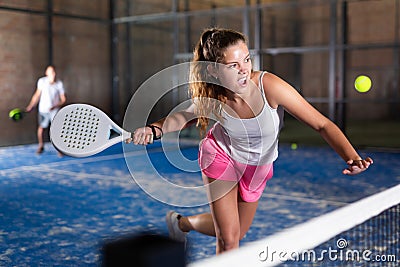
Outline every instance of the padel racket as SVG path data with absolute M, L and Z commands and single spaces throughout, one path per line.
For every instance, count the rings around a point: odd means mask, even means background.
M 53 144 L 58 150 L 66 155 L 74 157 L 87 157 L 98 153 L 115 144 L 126 140 L 132 137 L 131 133 L 126 131 L 120 127 L 114 122 L 101 110 L 93 106 L 85 104 L 71 104 L 60 109 L 52 121 L 50 129 L 50 137 Z
M 17 122 L 18 121 L 22 120 L 24 116 L 24 115 L 29 112 L 27 112 L 19 108 L 14 108 L 16 109 L 12 109 L 9 113 L 9 118 L 12 120 Z

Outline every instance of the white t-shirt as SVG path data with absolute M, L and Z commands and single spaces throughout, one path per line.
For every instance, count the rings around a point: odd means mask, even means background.
M 264 101 L 264 106 L 261 112 L 253 118 L 247 119 L 242 119 L 233 117 L 223 110 L 222 111 L 223 120 L 215 124 L 212 130 L 212 133 L 220 147 L 235 160 L 244 164 L 257 165 L 264 165 L 275 161 L 278 156 L 278 136 L 283 123 L 283 108 L 274 109 L 269 105 L 265 96 L 262 82 L 263 72 L 260 77 L 260 92 Z
M 41 93 L 38 110 L 42 113 L 48 113 L 50 112 L 50 108 L 58 104 L 60 100 L 60 95 L 64 94 L 65 92 L 64 87 L 62 81 L 58 80 L 51 84 L 49 81 L 48 77 L 43 77 L 38 80 L 37 84 L 37 88 L 41 91 Z

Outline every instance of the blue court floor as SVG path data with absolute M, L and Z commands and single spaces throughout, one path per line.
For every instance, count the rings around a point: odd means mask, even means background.
M 164 217 L 168 210 L 174 209 L 185 215 L 209 211 L 208 205 L 188 208 L 177 207 L 158 201 L 142 190 L 132 177 L 126 163 L 121 145 L 117 145 L 96 156 L 85 158 L 58 157 L 52 145 L 47 143 L 43 155 L 35 155 L 36 145 L 30 145 L 0 148 L 0 266 L 98 266 L 101 262 L 101 248 L 104 242 L 126 235 L 145 231 L 167 235 L 167 230 Z M 297 150 L 291 150 L 288 145 L 281 144 L 279 158 L 276 162 L 274 179 L 270 180 L 260 202 L 255 220 L 243 242 L 253 241 L 289 227 L 400 183 L 400 152 L 359 151 L 363 156 L 370 155 L 376 163 L 366 172 L 357 176 L 345 176 L 340 173 L 345 166 L 341 159 L 328 147 L 304 147 L 300 145 Z M 143 157 L 148 154 L 154 161 L 157 169 L 175 182 L 184 184 L 189 179 L 201 184 L 200 174 L 195 172 L 187 173 L 171 166 L 155 143 L 146 150 L 140 149 L 130 155 L 131 159 L 143 175 L 150 169 Z M 191 232 L 188 236 L 187 253 L 187 261 L 191 262 L 214 255 L 215 247 L 214 238 Z M 180 148 L 183 155 L 194 161 L 197 156 L 197 145 L 187 145 Z M 161 192 L 166 189 L 155 184 L 153 190 Z

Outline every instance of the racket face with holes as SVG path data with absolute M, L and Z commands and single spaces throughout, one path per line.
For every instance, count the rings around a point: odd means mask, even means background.
M 58 111 L 52 122 L 50 129 L 50 135 L 53 145 L 61 152 L 67 155 L 75 157 L 85 157 L 93 155 L 100 152 L 114 144 L 123 141 L 122 133 L 125 137 L 126 132 L 123 130 L 116 124 L 102 111 L 92 106 L 84 104 L 73 104 L 64 107 Z M 111 131 L 116 132 L 121 135 L 110 139 L 111 135 Z

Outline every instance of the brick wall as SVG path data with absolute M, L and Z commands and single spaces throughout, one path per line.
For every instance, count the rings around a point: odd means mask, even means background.
M 44 75 L 45 69 L 49 62 L 48 47 L 47 17 L 39 14 L 30 14 L 26 12 L 0 10 L 0 121 L 1 129 L 0 146 L 31 143 L 36 143 L 37 112 L 34 111 L 27 115 L 25 119 L 17 123 L 12 121 L 8 117 L 9 110 L 16 107 L 25 108 L 36 88 L 37 79 Z M 63 80 L 67 91 L 68 103 L 77 102 L 91 103 L 110 113 L 111 105 L 111 98 L 109 28 L 108 24 L 94 21 L 53 16 L 53 63 L 57 68 L 58 77 Z M 84 1 L 70 1 L 54 0 L 54 11 L 62 13 L 106 19 L 108 18 L 108 0 Z M 46 5 L 38 5 L 38 1 L 9 1 L 5 4 L 10 7 L 45 11 Z
M 44 15 L 4 10 L 0 10 L 0 123 L 2 130 L 0 141 L 1 146 L 36 142 L 36 113 L 29 114 L 25 120 L 15 123 L 8 119 L 8 111 L 15 107 L 26 107 L 35 89 L 37 79 L 42 75 L 48 62 L 47 19 Z M 58 16 L 53 17 L 53 62 L 57 67 L 59 77 L 63 80 L 67 90 L 68 103 L 77 102 L 91 103 L 111 113 L 110 46 L 109 25 L 103 22 Z M 134 91 L 148 78 L 160 70 L 173 64 L 174 24 L 171 20 L 130 25 L 129 31 L 131 36 L 130 56 L 127 60 L 126 24 L 117 25 L 119 33 L 118 62 L 120 83 L 119 88 L 120 116 L 124 115 L 124 109 Z M 349 97 L 356 99 L 360 104 L 348 104 L 348 116 L 359 118 L 385 119 L 398 113 L 398 104 L 368 104 L 363 100 L 386 99 L 392 100 L 400 94 L 394 84 L 395 71 L 394 48 L 370 49 L 349 52 L 347 60 L 347 80 L 346 89 Z M 262 23 L 262 48 L 327 45 L 329 41 L 329 2 L 320 1 L 323 4 L 296 8 L 270 8 L 263 10 Z M 273 71 L 300 89 L 306 97 L 326 97 L 328 90 L 328 51 L 299 54 L 263 55 L 264 64 L 263 69 Z M 400 25 L 395 25 L 395 0 L 384 0 L 380 1 L 350 1 L 348 6 L 349 36 L 350 44 L 367 44 L 394 43 L 396 34 L 400 37 Z M 191 43 L 187 45 L 185 35 L 186 19 L 179 19 L 180 35 L 179 53 L 190 52 L 202 30 L 214 23 L 219 26 L 242 30 L 242 12 L 208 15 L 190 19 Z M 108 20 L 109 0 L 53 0 L 55 12 L 103 19 Z M 163 0 L 130 0 L 130 11 L 126 10 L 126 0 L 118 0 L 117 16 L 152 14 L 171 11 L 172 2 Z M 367 94 L 359 94 L 353 88 L 353 79 L 360 73 L 369 74 L 373 80 L 374 88 Z M 0 2 L 0 4 L 20 8 L 46 11 L 46 1 L 9 0 Z M 194 0 L 190 5 L 190 10 L 211 8 L 207 6 L 196 7 Z M 254 32 L 251 28 L 250 37 L 250 48 L 253 44 Z M 325 113 L 328 105 L 315 105 Z M 224 3 L 215 1 L 217 7 L 223 7 Z M 252 13 L 250 26 L 254 26 L 254 15 Z M 129 72 L 126 68 L 128 60 L 132 66 Z M 338 17 L 342 15 L 338 3 Z M 233 1 L 239 6 L 244 1 Z

